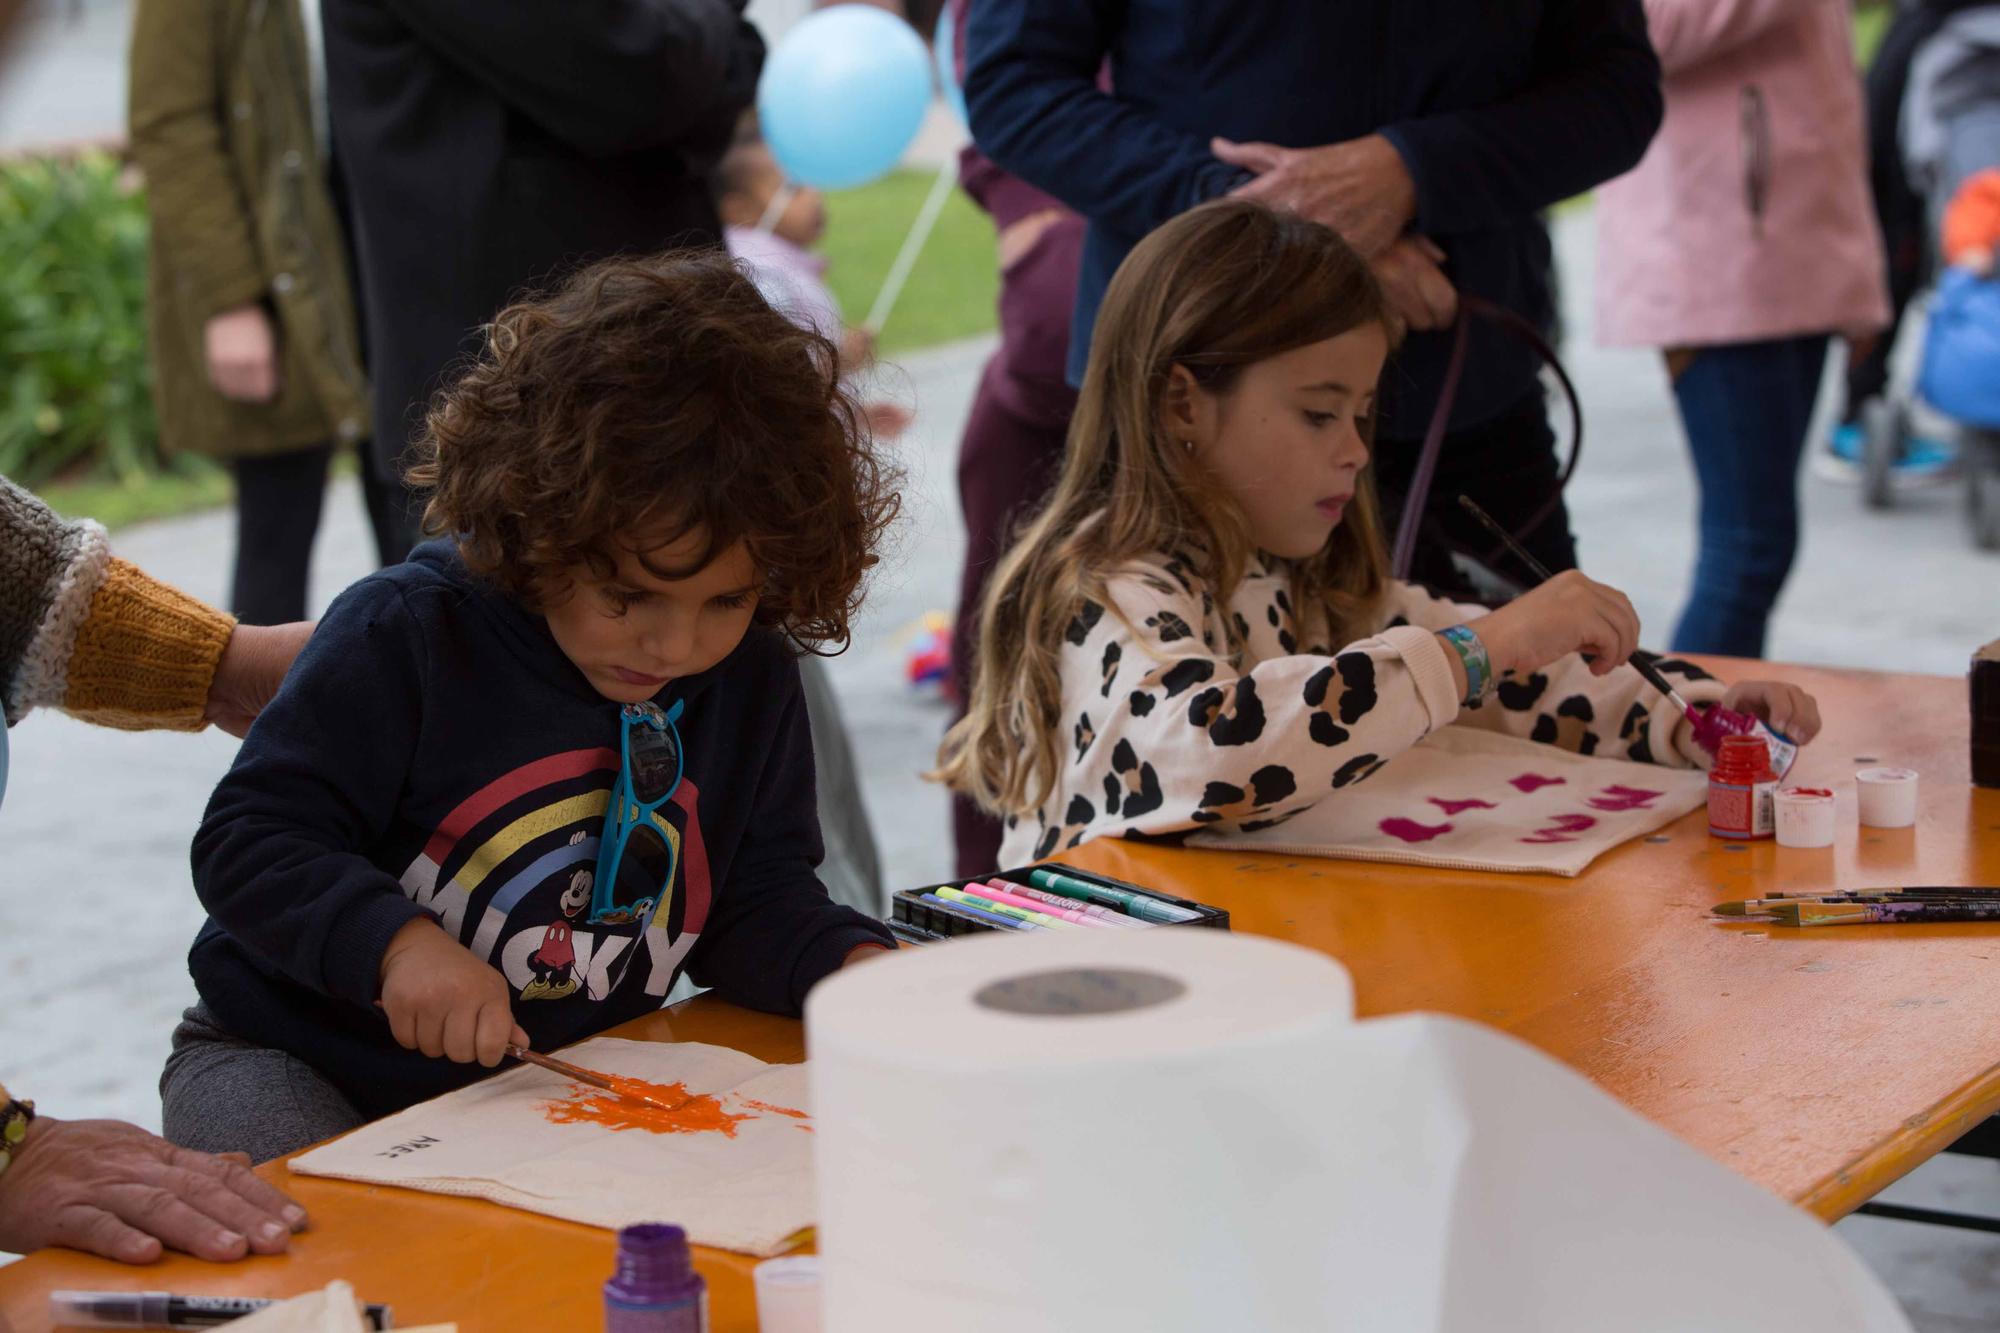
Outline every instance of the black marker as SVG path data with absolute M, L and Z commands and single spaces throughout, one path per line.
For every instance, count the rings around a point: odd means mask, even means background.
M 100 1292 L 56 1291 L 50 1293 L 51 1319 L 58 1327 L 201 1329 L 221 1326 L 254 1313 L 277 1302 L 269 1298 L 184 1296 L 161 1292 Z M 372 1304 L 364 1307 L 364 1317 L 371 1330 L 386 1330 L 394 1328 L 392 1312 L 386 1305 Z

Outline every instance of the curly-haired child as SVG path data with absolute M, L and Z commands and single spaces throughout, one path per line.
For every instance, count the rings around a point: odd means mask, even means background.
M 813 870 L 822 852 L 797 654 L 845 643 L 875 545 L 896 508 L 892 482 L 838 383 L 833 346 L 775 313 L 720 251 L 603 264 L 497 316 L 483 357 L 434 404 L 413 482 L 428 493 L 429 541 L 405 564 L 361 581 L 336 601 L 215 793 L 192 848 L 196 889 L 210 914 L 189 955 L 200 999 L 177 1032 L 162 1080 L 166 1133 L 177 1142 L 271 1158 L 472 1080 L 516 1043 L 546 1050 L 657 1008 L 681 972 L 757 1010 L 797 1014 L 809 988 L 848 961 L 894 942 L 880 923 L 829 901 Z

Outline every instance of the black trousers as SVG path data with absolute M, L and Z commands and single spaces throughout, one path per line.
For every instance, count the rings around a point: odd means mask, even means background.
M 1452 558 L 1454 550 L 1464 553 L 1507 580 L 1526 588 L 1537 581 L 1490 533 L 1459 506 L 1458 497 L 1465 494 L 1505 527 L 1553 573 L 1577 567 L 1576 547 L 1559 487 L 1560 469 L 1544 396 L 1539 389 L 1490 421 L 1445 435 L 1425 509 L 1410 579 L 1442 596 L 1469 601 L 1480 600 L 1480 589 L 1464 576 Z M 1392 545 L 1421 444 L 1420 439 L 1378 440 L 1373 452 L 1376 483 L 1383 505 L 1385 541 Z M 1538 523 L 1534 517 L 1546 504 L 1552 506 Z
M 237 548 L 230 607 L 240 621 L 255 625 L 281 624 L 306 619 L 310 557 L 319 527 L 332 443 L 281 454 L 232 460 L 237 493 Z M 401 486 L 384 484 L 366 442 L 356 451 L 361 461 L 363 494 L 380 564 L 398 564 L 408 553 L 406 502 Z

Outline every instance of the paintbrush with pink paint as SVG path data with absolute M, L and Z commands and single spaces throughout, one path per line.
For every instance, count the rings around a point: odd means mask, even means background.
M 1732 735 L 1755 735 L 1766 742 L 1773 770 L 1781 780 L 1794 764 L 1799 746 L 1754 715 L 1714 705 L 1699 710 L 1682 697 L 1647 654 L 1637 651 L 1626 660 L 1654 688 L 1667 697 L 1691 724 L 1694 743 L 1713 758 L 1718 752 L 1723 738 Z M 1539 583 L 1548 581 L 1553 574 L 1510 533 L 1468 496 L 1459 495 L 1457 503 L 1486 528 L 1521 562 Z
M 576 1082 L 595 1087 L 621 1097 L 669 1111 L 676 1110 L 682 1103 L 669 1104 L 632 1086 L 634 1080 L 622 1079 L 582 1067 L 532 1050 L 524 1046 L 509 1044 L 505 1051 L 509 1056 L 545 1069 Z

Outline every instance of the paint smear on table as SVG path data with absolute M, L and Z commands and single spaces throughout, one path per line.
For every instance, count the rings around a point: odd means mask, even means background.
M 592 1123 L 614 1130 L 646 1130 L 653 1133 L 716 1133 L 734 1139 L 738 1123 L 754 1117 L 754 1113 L 733 1113 L 724 1109 L 719 1099 L 710 1094 L 690 1094 L 683 1083 L 660 1084 L 632 1078 L 610 1076 L 615 1092 L 573 1083 L 569 1100 L 546 1102 L 541 1109 L 552 1124 Z

